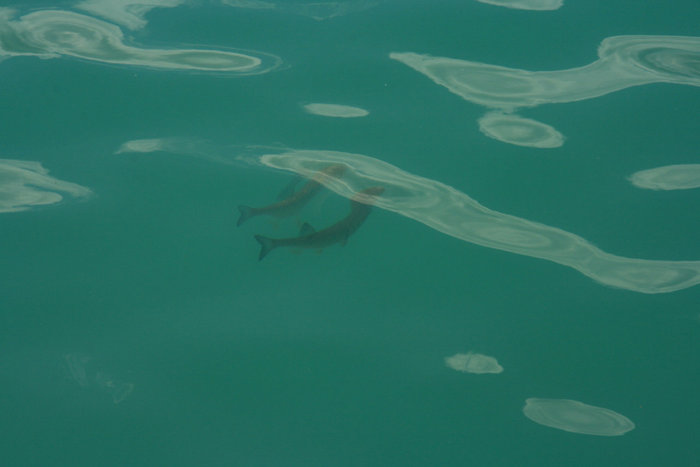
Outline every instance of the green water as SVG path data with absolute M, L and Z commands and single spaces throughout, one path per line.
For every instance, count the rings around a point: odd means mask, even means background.
M 27 2 L 0 9 L 0 384 L 0 464 L 7 467 L 178 466 L 698 466 L 700 423 L 700 287 L 691 283 L 661 294 L 608 282 L 609 263 L 587 274 L 594 254 L 566 257 L 545 246 L 552 259 L 468 240 L 475 218 L 459 215 L 468 197 L 495 212 L 506 226 L 515 217 L 561 231 L 617 258 L 693 262 L 700 260 L 700 190 L 649 190 L 632 185 L 627 177 L 644 169 L 698 162 L 699 54 L 696 42 L 679 53 L 673 81 L 631 85 L 596 96 L 514 109 L 513 115 L 544 123 L 566 138 L 554 149 L 517 145 L 487 137 L 477 123 L 491 108 L 458 95 L 388 54 L 403 51 L 531 71 L 571 70 L 596 62 L 601 41 L 612 36 L 656 36 L 658 41 L 639 60 L 674 48 L 663 44 L 666 36 L 684 36 L 698 42 L 700 15 L 693 0 L 630 6 L 630 2 L 566 2 L 556 11 L 525 11 L 470 1 L 354 1 L 327 3 L 282 0 L 274 2 L 193 2 L 120 17 L 83 9 L 70 2 Z M 349 190 L 359 189 L 360 178 L 388 187 L 384 197 L 346 244 L 299 252 L 280 248 L 258 262 L 259 245 L 252 236 L 293 237 L 305 221 L 322 230 L 348 214 L 346 192 L 331 183 L 296 214 L 280 220 L 259 216 L 237 227 L 238 205 L 268 206 L 297 175 L 260 164 L 263 154 L 291 154 L 297 150 L 337 151 L 347 158 Z M 618 436 L 594 436 L 538 425 L 522 413 L 527 398 L 568 399 L 611 410 L 633 421 L 634 429 Z M 131 63 L 140 49 L 170 51 L 182 48 L 215 50 L 261 58 L 261 67 L 249 73 Z M 445 364 L 446 357 L 471 352 L 496 357 L 504 372 L 483 374 L 456 371 Z M 133 49 L 107 49 L 100 58 L 76 43 L 86 23 Z M 340 104 L 368 110 L 363 118 L 334 118 L 305 112 L 308 103 Z M 158 151 L 116 151 L 126 142 L 147 139 L 165 142 Z M 57 192 L 63 199 L 36 204 L 20 195 Z M 382 162 L 391 164 L 396 183 L 378 182 Z M 45 168 L 20 170 L 4 160 L 35 161 Z M 445 186 L 462 194 L 458 201 L 435 195 Z M 587 78 L 570 89 L 603 89 Z M 364 173 L 352 164 L 368 160 Z M 408 186 L 409 175 L 424 184 Z

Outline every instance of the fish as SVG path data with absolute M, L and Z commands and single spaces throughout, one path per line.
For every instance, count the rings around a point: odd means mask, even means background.
M 364 222 L 370 213 L 374 199 L 385 191 L 384 187 L 376 186 L 359 191 L 350 201 L 350 211 L 348 215 L 336 223 L 324 229 L 317 231 L 308 223 L 303 223 L 298 237 L 282 238 L 272 238 L 261 235 L 253 236 L 261 245 L 259 256 L 259 262 L 273 250 L 280 247 L 292 247 L 318 250 L 337 243 L 345 245 L 348 239 Z
M 335 178 L 340 178 L 347 169 L 347 166 L 343 164 L 333 164 L 318 172 L 298 190 L 294 192 L 293 187 L 288 187 L 287 192 L 289 192 L 287 197 L 273 204 L 262 207 L 252 207 L 244 205 L 239 205 L 240 216 L 237 222 L 237 226 L 241 225 L 246 221 L 253 217 L 261 215 L 267 215 L 279 218 L 286 217 L 296 214 L 322 187 L 322 183 L 330 177 Z

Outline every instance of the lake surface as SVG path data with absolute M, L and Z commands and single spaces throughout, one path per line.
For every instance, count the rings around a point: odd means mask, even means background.
M 695 1 L 658 2 L 523 0 L 480 1 L 123 0 L 49 1 L 13 2 L 0 7 L 0 452 L 7 466 L 514 466 L 697 466 L 700 462 L 700 168 L 700 12 Z

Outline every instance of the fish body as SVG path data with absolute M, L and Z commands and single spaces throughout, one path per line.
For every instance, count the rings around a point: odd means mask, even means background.
M 271 238 L 260 235 L 255 235 L 255 239 L 261 244 L 261 250 L 259 256 L 260 261 L 272 250 L 281 247 L 292 247 L 310 249 L 322 249 L 337 243 L 344 245 L 349 237 L 362 225 L 370 213 L 372 208 L 371 203 L 373 198 L 380 195 L 384 191 L 384 187 L 372 187 L 361 191 L 350 200 L 350 211 L 348 215 L 336 223 L 324 229 L 316 231 L 307 223 L 303 224 L 299 237 L 281 238 Z
M 334 164 L 316 173 L 313 178 L 309 180 L 298 190 L 287 197 L 273 204 L 262 207 L 252 207 L 243 205 L 239 205 L 240 216 L 237 222 L 237 226 L 239 226 L 249 219 L 261 215 L 267 215 L 278 218 L 283 217 L 287 217 L 295 214 L 321 189 L 323 180 L 329 177 L 340 178 L 347 168 L 344 164 Z

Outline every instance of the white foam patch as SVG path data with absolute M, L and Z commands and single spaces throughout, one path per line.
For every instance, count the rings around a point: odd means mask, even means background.
M 318 103 L 312 103 L 304 105 L 304 109 L 309 113 L 322 116 L 340 118 L 354 118 L 367 116 L 369 113 L 367 110 L 357 107 L 336 104 Z
M 557 429 L 575 433 L 602 436 L 620 436 L 635 428 L 635 424 L 628 418 L 616 412 L 605 408 L 588 405 L 576 400 L 528 398 L 523 410 L 526 417 L 539 424 Z
M 563 0 L 476 0 L 482 3 L 498 6 L 514 9 L 543 11 L 546 10 L 555 10 L 561 8 L 563 4 Z
M 439 182 L 411 174 L 385 162 L 363 155 L 332 151 L 290 150 L 285 152 L 260 155 L 259 160 L 263 165 L 295 172 L 307 178 L 331 164 L 344 164 L 349 168 L 341 179 L 324 180 L 324 185 L 348 199 L 364 188 L 378 185 L 386 189 L 375 201 L 375 206 L 395 212 L 420 222 L 448 235 L 483 246 L 547 260 L 574 268 L 583 274 L 605 285 L 646 293 L 658 293 L 671 292 L 700 284 L 700 261 L 672 261 L 637 259 L 618 256 L 603 251 L 577 235 L 560 229 L 488 209 L 462 192 Z
M 655 83 L 668 83 L 700 86 L 700 37 L 666 36 L 615 36 L 604 39 L 598 49 L 599 59 L 582 67 L 551 71 L 531 71 L 465 60 L 406 52 L 392 52 L 390 57 L 425 75 L 435 83 L 445 87 L 453 93 L 471 102 L 510 113 L 522 108 L 551 103 L 564 103 L 596 98 L 630 87 Z
M 260 0 L 221 0 L 222 4 L 236 8 L 250 9 L 263 10 L 272 10 L 276 8 L 276 4 L 271 2 Z
M 511 110 L 548 103 L 560 103 L 578 101 L 598 97 L 633 86 L 662 82 L 700 86 L 700 69 L 696 66 L 700 56 L 700 37 L 664 36 L 615 36 L 604 39 L 598 50 L 599 59 L 591 64 L 576 68 L 552 71 L 530 71 L 470 61 L 412 53 L 391 53 L 389 57 L 403 63 L 428 77 L 466 100 L 496 109 Z
M 164 138 L 154 138 L 150 139 L 141 139 L 131 140 L 123 143 L 114 154 L 129 153 L 147 153 L 167 150 L 171 142 L 172 141 Z
M 76 4 L 74 8 L 82 10 L 133 30 L 140 29 L 146 26 L 147 22 L 144 16 L 151 10 L 157 8 L 172 8 L 183 4 L 188 0 L 83 0 Z
M 313 178 L 316 174 L 334 164 L 341 164 L 347 167 L 342 177 L 328 177 L 319 181 L 334 192 L 349 199 L 368 187 L 383 187 L 385 192 L 371 200 L 373 205 L 413 219 L 443 233 L 468 242 L 513 253 L 547 260 L 570 267 L 603 284 L 643 293 L 668 293 L 700 284 L 700 261 L 676 261 L 650 260 L 617 256 L 601 250 L 577 235 L 560 229 L 488 209 L 467 195 L 443 183 L 408 173 L 395 166 L 364 155 L 334 151 L 275 149 L 260 147 L 217 147 L 208 143 L 181 139 L 162 139 L 158 140 L 137 140 L 125 143 L 118 152 L 128 152 L 129 148 L 135 148 L 139 152 L 149 152 L 152 148 L 190 156 L 217 163 L 239 166 L 251 166 L 260 165 L 294 172 L 306 178 Z
M 75 184 L 57 179 L 49 175 L 49 171 L 44 168 L 40 162 L 4 159 L 0 159 L 0 213 L 23 211 L 34 207 L 59 203 L 66 195 L 76 198 L 88 198 L 92 193 L 91 189 Z
M 700 164 L 683 164 L 679 165 L 671 165 L 640 171 L 633 174 L 629 177 L 630 182 L 634 185 L 640 188 L 655 190 L 678 190 L 700 188 Z
M 489 137 L 507 143 L 522 146 L 541 148 L 554 148 L 562 146 L 565 140 L 564 136 L 551 126 L 534 120 L 525 118 L 512 114 L 506 114 L 499 112 L 490 112 L 478 120 L 480 131 Z
M 239 74 L 257 74 L 267 72 L 279 65 L 280 59 L 262 53 L 255 56 L 236 52 L 206 49 L 154 49 L 134 47 L 124 43 L 124 36 L 119 26 L 88 16 L 68 11 L 54 10 L 42 10 L 27 14 L 16 20 L 11 20 L 9 14 L 0 14 L 0 28 L 4 33 L 0 40 L 0 55 L 13 56 L 26 55 L 44 58 L 56 58 L 64 56 L 112 64 L 138 66 L 166 70 L 182 70 Z
M 503 372 L 503 368 L 494 357 L 476 353 L 470 352 L 464 354 L 459 353 L 445 358 L 445 364 L 449 367 L 457 371 L 468 373 L 481 374 L 497 374 Z
M 240 167 L 261 166 L 256 156 L 238 154 L 232 157 L 232 153 L 241 152 L 241 147 L 224 147 L 214 145 L 204 140 L 197 140 L 171 137 L 169 138 L 159 138 L 137 139 L 124 142 L 113 154 L 117 155 L 135 153 L 147 154 L 161 152 L 173 155 L 183 155 L 218 164 Z

